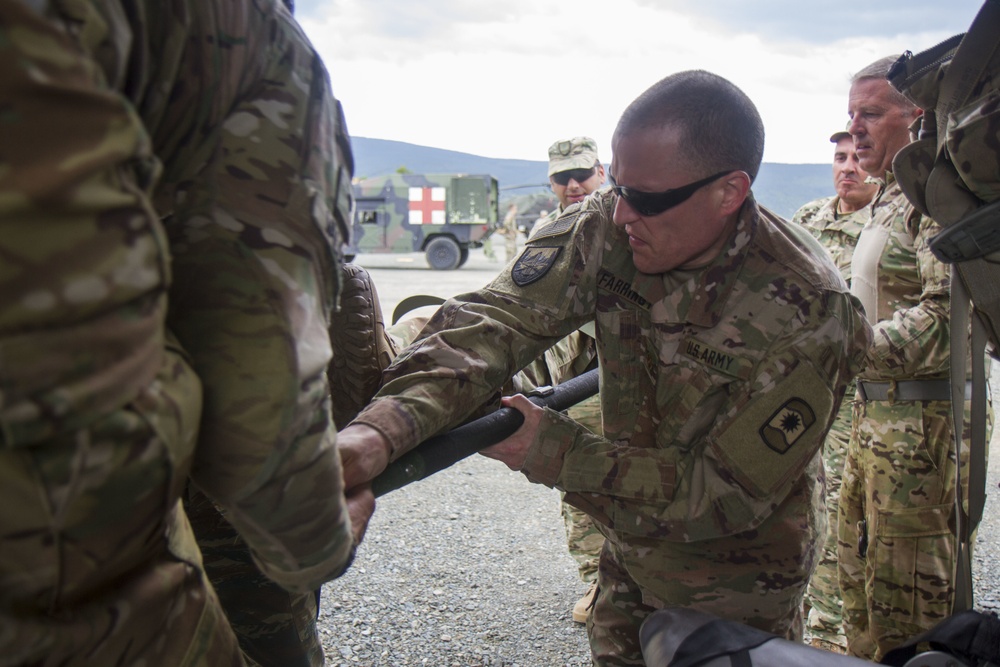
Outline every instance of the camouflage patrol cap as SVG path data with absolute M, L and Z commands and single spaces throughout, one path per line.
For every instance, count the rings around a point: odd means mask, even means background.
M 839 143 L 842 139 L 849 138 L 852 136 L 847 130 L 850 126 L 850 122 L 849 120 L 844 130 L 837 131 L 830 136 L 830 143 Z
M 588 169 L 595 166 L 598 161 L 598 155 L 596 143 L 591 137 L 579 136 L 571 139 L 558 141 L 552 144 L 548 150 L 549 159 L 548 172 L 549 176 L 559 172 L 575 169 Z

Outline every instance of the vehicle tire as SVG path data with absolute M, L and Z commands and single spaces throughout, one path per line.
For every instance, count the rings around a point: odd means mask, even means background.
M 467 247 L 461 247 L 460 252 L 460 258 L 459 263 L 457 268 L 459 268 L 466 264 L 468 260 L 470 253 L 470 249 Z
M 453 238 L 446 236 L 439 236 L 430 240 L 426 247 L 425 253 L 429 265 L 436 270 L 452 270 L 460 267 L 461 257 L 461 250 L 458 244 Z

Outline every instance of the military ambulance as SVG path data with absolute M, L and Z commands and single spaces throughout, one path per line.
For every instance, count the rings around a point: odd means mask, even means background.
M 404 173 L 354 180 L 355 209 L 352 236 L 345 253 L 348 258 L 358 253 L 399 253 L 424 252 L 431 267 L 438 270 L 451 270 L 460 267 L 467 261 L 470 249 L 482 246 L 483 242 L 498 226 L 498 187 L 496 179 L 489 175 L 417 174 Z

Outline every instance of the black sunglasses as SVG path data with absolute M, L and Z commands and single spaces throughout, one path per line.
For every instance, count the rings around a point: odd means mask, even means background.
M 558 172 L 551 175 L 552 181 L 561 186 L 568 186 L 570 179 L 576 180 L 579 184 L 593 177 L 596 173 L 596 167 L 587 169 L 574 169 Z
M 640 191 L 627 187 L 617 185 L 613 176 L 609 173 L 610 186 L 617 195 L 623 199 L 637 212 L 643 216 L 655 216 L 677 206 L 687 200 L 700 188 L 721 178 L 735 170 L 726 170 L 680 187 L 653 193 Z

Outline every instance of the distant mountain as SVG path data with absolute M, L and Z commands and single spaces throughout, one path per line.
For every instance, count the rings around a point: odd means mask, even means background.
M 372 177 L 392 173 L 401 167 L 415 173 L 449 173 L 490 174 L 497 178 L 501 192 L 501 201 L 516 196 L 537 194 L 548 190 L 547 165 L 546 161 L 489 158 L 466 153 L 423 146 L 402 142 L 354 136 L 351 141 L 356 163 L 355 174 L 359 177 Z M 830 164 L 796 164 L 764 163 L 753 188 L 758 201 L 776 213 L 788 218 L 803 204 L 817 198 L 833 194 Z

